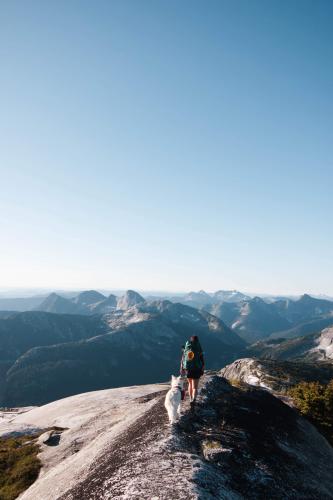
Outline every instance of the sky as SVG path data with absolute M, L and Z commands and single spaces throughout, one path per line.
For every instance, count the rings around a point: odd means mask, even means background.
M 0 287 L 94 288 L 184 291 L 230 289 L 262 293 L 312 293 L 333 294 L 333 160 L 333 126 L 333 3 L 329 0 L 101 0 L 59 0 L 55 2 L 4 0 L 0 1 Z

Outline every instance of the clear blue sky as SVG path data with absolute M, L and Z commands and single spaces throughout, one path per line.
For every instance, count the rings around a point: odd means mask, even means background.
M 1 189 L 0 268 L 1 286 L 84 288 L 98 287 L 173 290 L 236 288 L 247 291 L 277 293 L 333 293 L 333 164 L 333 98 L 333 2 L 329 0 L 206 0 L 56 0 L 2 0 L 0 7 L 0 151 Z

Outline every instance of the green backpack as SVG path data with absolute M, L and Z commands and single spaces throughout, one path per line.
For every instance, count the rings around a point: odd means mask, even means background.
M 186 370 L 191 370 L 195 369 L 202 370 L 203 364 L 200 355 L 202 354 L 202 350 L 201 346 L 199 342 L 195 342 L 187 341 L 184 348 L 183 357 L 183 368 Z

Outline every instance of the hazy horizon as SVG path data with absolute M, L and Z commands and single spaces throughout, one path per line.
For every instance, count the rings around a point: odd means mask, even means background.
M 253 297 L 257 295 L 263 297 L 270 297 L 276 296 L 297 298 L 305 294 L 316 297 L 321 297 L 331 299 L 333 300 L 333 297 L 327 294 L 321 293 L 312 293 L 308 291 L 304 291 L 297 293 L 288 293 L 284 292 L 278 293 L 272 293 L 265 291 L 242 290 L 231 288 L 219 288 L 215 290 L 206 290 L 202 289 L 198 290 L 185 289 L 181 290 L 168 290 L 150 289 L 152 290 L 131 287 L 127 288 L 120 288 L 100 287 L 71 288 L 43 287 L 42 288 L 36 287 L 27 288 L 17 287 L 0 287 L 0 298 L 23 298 L 37 296 L 44 296 L 54 292 L 61 295 L 61 293 L 73 295 L 83 292 L 83 291 L 94 290 L 105 294 L 112 293 L 116 295 L 121 295 L 128 290 L 133 290 L 145 296 L 153 295 L 160 296 L 164 296 L 181 295 L 193 292 L 205 291 L 206 293 L 211 294 L 221 290 L 226 291 L 237 291 Z
M 281 2 L 212 0 L 208 1 L 151 0 L 47 2 L 36 0 L 26 3 L 15 0 L 2 2 L 0 35 L 2 71 L 0 99 L 1 248 L 0 269 L 1 287 L 68 289 L 107 288 L 175 291 L 235 289 L 249 293 L 296 295 L 305 294 L 333 296 L 332 247 L 333 123 L 333 3 L 326 0 Z

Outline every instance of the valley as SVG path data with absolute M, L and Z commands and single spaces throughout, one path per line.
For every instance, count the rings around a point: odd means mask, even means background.
M 251 298 L 237 291 L 221 291 L 211 294 L 201 291 L 171 300 L 151 298 L 147 299 L 131 289 L 121 296 L 105 295 L 92 289 L 70 297 L 52 293 L 32 310 L 23 312 L 5 311 L 0 315 L 0 406 L 24 406 L 44 404 L 53 400 L 87 391 L 137 384 L 162 382 L 168 379 L 171 373 L 178 373 L 182 346 L 190 335 L 197 334 L 203 344 L 208 369 L 217 369 L 230 363 L 239 358 L 253 357 L 263 359 L 310 361 L 330 361 L 332 354 L 333 302 L 304 295 L 298 299 L 280 298 L 266 302 L 260 297 Z

